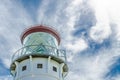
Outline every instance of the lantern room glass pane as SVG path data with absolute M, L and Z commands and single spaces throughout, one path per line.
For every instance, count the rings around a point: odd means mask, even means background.
M 34 45 L 38 45 L 42 44 L 43 45 L 47 45 L 53 47 L 58 47 L 58 43 L 56 38 L 50 34 L 49 33 L 41 32 L 34 32 L 36 33 L 32 33 L 25 37 L 24 41 L 23 42 L 24 47 L 25 46 Z

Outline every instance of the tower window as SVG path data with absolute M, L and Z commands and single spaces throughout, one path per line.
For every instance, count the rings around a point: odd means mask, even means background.
M 22 69 L 22 71 L 26 70 L 27 66 L 23 66 Z
M 53 71 L 57 72 L 57 69 L 54 65 L 53 67 Z
M 44 66 L 41 64 L 37 64 L 37 68 L 42 68 Z

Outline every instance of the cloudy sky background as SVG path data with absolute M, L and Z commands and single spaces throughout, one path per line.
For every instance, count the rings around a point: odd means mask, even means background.
M 66 76 L 66 80 L 120 80 L 120 48 L 119 50 L 120 44 L 120 0 L 0 0 L 0 52 L 1 50 L 0 57 L 0 80 L 12 80 L 12 77 L 10 75 L 9 69 L 11 61 L 10 60 L 12 56 L 13 53 L 17 50 L 22 47 L 21 43 L 20 42 L 20 36 L 21 34 L 25 29 L 35 25 L 39 25 L 41 24 L 49 26 L 55 28 L 61 35 L 62 41 L 60 47 L 60 48 L 65 49 L 67 50 L 67 54 L 69 69 L 69 73 L 67 77 Z

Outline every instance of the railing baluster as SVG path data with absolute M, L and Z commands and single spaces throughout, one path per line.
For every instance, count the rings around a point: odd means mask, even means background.
M 66 62 L 66 54 L 65 50 L 60 50 L 54 47 L 45 45 L 41 45 L 42 46 L 45 48 L 45 52 L 43 51 L 42 53 L 45 54 L 48 54 L 53 55 L 62 59 L 63 59 L 63 57 Z M 14 53 L 12 57 L 12 61 L 13 61 L 18 58 L 18 57 L 23 56 L 27 54 L 29 54 L 35 52 L 34 49 L 35 49 L 37 46 L 38 50 L 40 45 L 30 45 L 28 46 L 26 46 L 20 49 Z M 41 53 L 41 52 L 40 52 L 39 51 L 35 53 Z

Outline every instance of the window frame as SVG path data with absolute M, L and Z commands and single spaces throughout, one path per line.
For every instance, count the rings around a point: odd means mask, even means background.
M 43 68 L 43 64 L 42 63 L 38 63 L 37 66 L 38 69 L 42 69 Z
M 23 71 L 27 70 L 27 66 L 26 65 L 22 67 L 22 71 Z
M 53 71 L 57 72 L 57 67 L 53 66 Z

